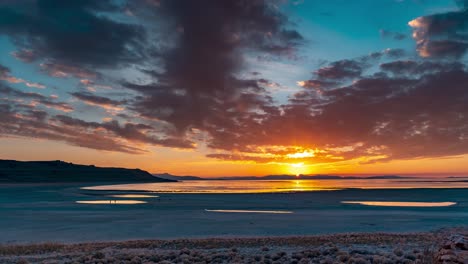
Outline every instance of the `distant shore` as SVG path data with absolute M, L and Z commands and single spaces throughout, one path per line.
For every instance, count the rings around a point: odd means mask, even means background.
M 51 243 L 20 245 L 0 245 L 0 262 L 5 264 L 28 263 L 363 263 L 438 263 L 437 259 L 444 258 L 444 254 L 454 259 L 465 256 L 466 250 L 458 249 L 456 245 L 447 244 L 447 239 L 456 235 L 455 239 L 459 239 L 468 234 L 468 229 L 448 229 L 435 232 L 415 233 L 356 233 L 313 236 L 229 238 L 184 239 L 174 240 L 141 240 L 118 242 L 84 243 L 78 244 L 61 244 Z M 448 254 L 442 247 L 454 247 Z

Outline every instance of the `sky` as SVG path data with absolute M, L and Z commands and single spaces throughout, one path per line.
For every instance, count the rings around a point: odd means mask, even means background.
M 100 1 L 86 0 L 67 1 L 53 0 L 5 0 L 0 3 L 0 158 L 22 160 L 62 160 L 75 163 L 144 169 L 154 173 L 167 172 L 178 175 L 221 176 L 282 174 L 329 174 L 350 175 L 387 174 L 441 176 L 468 175 L 468 72 L 467 68 L 468 30 L 468 0 L 328 0 L 199 0 L 104 0 Z

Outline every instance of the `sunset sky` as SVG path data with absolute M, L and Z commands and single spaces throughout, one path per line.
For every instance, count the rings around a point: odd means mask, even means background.
M 135 168 L 180 175 L 220 176 L 282 174 L 386 174 L 446 176 L 468 175 L 468 74 L 466 52 L 468 48 L 468 0 L 438 0 L 270 0 L 199 0 L 91 0 L 71 1 L 49 0 L 0 0 L 0 158 L 23 160 L 62 160 L 76 163 Z

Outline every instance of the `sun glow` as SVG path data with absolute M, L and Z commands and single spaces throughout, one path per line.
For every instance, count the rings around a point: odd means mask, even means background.
M 314 151 L 310 150 L 304 150 L 306 151 L 295 153 L 291 153 L 286 155 L 286 157 L 291 158 L 304 158 L 313 157 L 315 156 Z
M 305 164 L 301 162 L 302 163 L 297 163 L 289 164 L 289 171 L 290 173 L 295 175 L 298 176 L 301 174 L 303 174 L 307 173 L 307 169 L 308 169 L 306 165 Z
M 294 168 L 301 168 L 305 165 L 302 163 L 294 163 L 296 164 L 292 164 L 290 165 Z

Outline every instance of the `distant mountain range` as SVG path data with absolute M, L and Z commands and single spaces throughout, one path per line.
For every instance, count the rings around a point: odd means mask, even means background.
M 409 177 L 393 175 L 370 176 L 366 177 L 350 176 L 322 175 L 297 175 L 299 176 L 291 175 L 277 175 L 255 176 L 237 176 L 225 177 L 205 178 L 194 176 L 177 176 L 168 173 L 164 173 L 160 174 L 152 174 L 157 177 L 166 179 L 186 181 L 195 180 L 299 180 L 334 180 L 341 179 L 339 180 L 362 179 L 410 179 L 414 177 Z
M 178 176 L 167 173 L 157 174 L 151 174 L 143 170 L 138 169 L 112 168 L 97 167 L 93 165 L 81 165 L 60 161 L 28 161 L 0 160 L 0 183 L 99 183 L 125 183 L 162 182 L 188 181 L 199 180 L 297 180 L 341 180 L 364 179 L 418 179 L 414 177 L 391 175 L 363 176 L 312 175 L 286 175 L 246 176 L 238 176 L 207 178 L 192 176 Z
M 132 183 L 155 182 L 172 182 L 176 180 L 156 177 L 145 171 L 139 169 L 109 168 L 97 167 L 93 165 L 80 165 L 59 161 L 30 161 L 26 162 L 11 160 L 0 160 L 0 183 L 80 183 L 105 182 L 114 183 L 121 182 Z

